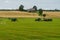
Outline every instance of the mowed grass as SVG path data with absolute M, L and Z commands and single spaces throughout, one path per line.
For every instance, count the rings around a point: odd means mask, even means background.
M 12 21 L 6 18 L 0 18 L 0 40 L 60 40 L 60 19 L 56 18 L 54 18 L 52 22 L 46 22 L 42 21 L 38 22 L 35 21 L 35 18 L 18 18 L 16 22 L 12 22 Z

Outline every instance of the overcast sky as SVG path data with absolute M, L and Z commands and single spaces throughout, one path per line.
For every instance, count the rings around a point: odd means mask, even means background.
M 6 8 L 11 9 L 18 9 L 18 8 L 21 4 L 24 5 L 25 9 L 32 8 L 35 4 L 38 8 L 39 10 L 39 8 L 46 9 L 60 9 L 60 0 L 0 0 L 0 9 L 8 9 Z

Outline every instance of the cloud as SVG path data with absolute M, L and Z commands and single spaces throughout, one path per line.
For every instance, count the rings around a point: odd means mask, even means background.
M 4 8 L 2 9 L 6 8 L 10 8 L 14 9 L 15 7 L 15 9 L 19 7 L 21 4 L 25 6 L 23 7 L 26 9 L 33 7 L 35 5 L 39 8 L 48 9 L 52 9 L 56 8 L 60 9 L 60 5 L 58 4 L 60 4 L 60 0 L 0 0 L 0 8 Z
M 4 3 L 9 3 L 9 0 L 5 0 Z

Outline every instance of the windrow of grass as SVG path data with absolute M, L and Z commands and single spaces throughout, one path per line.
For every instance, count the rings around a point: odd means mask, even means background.
M 49 22 L 42 21 L 38 22 L 35 21 L 35 18 L 17 18 L 17 21 L 16 22 L 12 22 L 10 19 L 6 18 L 0 18 L 0 40 L 60 40 L 60 19 L 56 18 L 53 19 L 53 21 Z

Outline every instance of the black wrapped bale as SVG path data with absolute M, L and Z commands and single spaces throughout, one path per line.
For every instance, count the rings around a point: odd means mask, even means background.
M 14 22 L 18 20 L 15 18 L 11 18 L 11 22 L 12 21 Z
M 43 21 L 52 21 L 52 19 L 50 18 L 45 19 L 47 18 L 43 19 Z
M 36 21 L 41 21 L 41 18 L 37 18 L 37 19 L 34 20 Z

